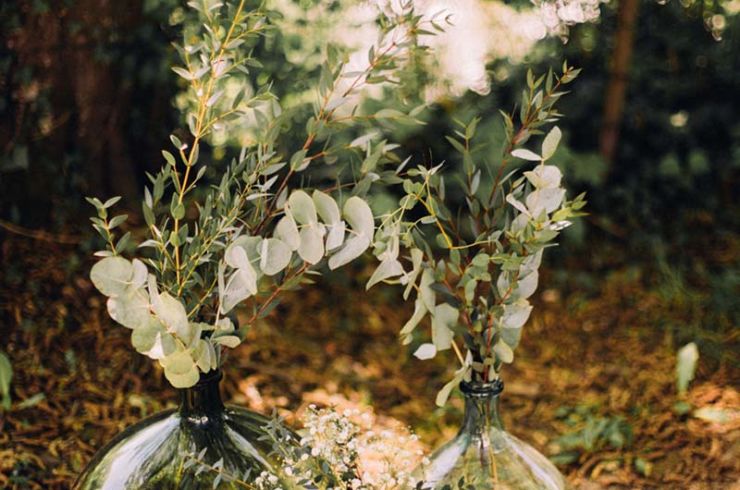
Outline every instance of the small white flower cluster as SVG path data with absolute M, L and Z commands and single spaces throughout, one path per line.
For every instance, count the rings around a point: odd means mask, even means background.
M 342 415 L 331 409 L 317 409 L 313 404 L 309 409 L 304 419 L 305 429 L 305 434 L 301 441 L 301 446 L 310 447 L 311 456 L 326 461 L 337 474 L 344 475 L 355 470 L 358 458 L 359 441 L 358 437 L 360 430 L 358 426 L 350 421 L 351 411 L 347 409 Z
M 384 430 L 379 433 L 369 431 L 363 435 L 362 443 L 359 449 L 359 464 L 362 475 L 362 481 L 366 487 L 376 489 L 415 488 L 416 481 L 412 474 L 417 462 L 424 458 L 424 452 L 421 448 L 417 434 L 400 434 L 394 431 Z
M 387 490 L 399 488 L 413 488 L 416 483 L 411 472 L 424 457 L 423 447 L 416 436 L 405 429 L 394 428 L 374 430 L 376 419 L 370 412 L 353 409 L 339 411 L 332 409 L 319 409 L 312 404 L 303 417 L 304 427 L 299 449 L 292 451 L 279 450 L 283 457 L 280 479 L 267 472 L 261 473 L 253 483 L 258 490 L 278 490 L 286 481 L 300 485 L 314 484 L 323 490 Z
M 548 33 L 566 39 L 571 26 L 588 22 L 594 22 L 598 20 L 600 15 L 600 4 L 605 2 L 605 0 L 532 0 Z
M 279 478 L 273 474 L 266 471 L 262 471 L 258 477 L 254 481 L 254 485 L 257 489 L 262 490 L 283 490 L 281 486 L 279 486 Z

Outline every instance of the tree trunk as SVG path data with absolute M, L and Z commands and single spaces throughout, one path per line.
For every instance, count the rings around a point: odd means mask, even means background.
M 611 61 L 610 77 L 605 96 L 605 104 L 600 137 L 600 152 L 610 169 L 615 157 L 623 115 L 634 43 L 635 26 L 639 7 L 639 0 L 620 0 L 618 8 L 618 29 L 616 35 L 616 41 Z

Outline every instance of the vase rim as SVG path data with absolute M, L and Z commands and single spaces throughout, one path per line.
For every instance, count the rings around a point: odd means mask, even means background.
M 482 397 L 486 397 L 499 395 L 504 390 L 504 384 L 502 380 L 498 379 L 491 382 L 472 381 L 470 382 L 464 381 L 460 383 L 460 388 L 465 396 Z

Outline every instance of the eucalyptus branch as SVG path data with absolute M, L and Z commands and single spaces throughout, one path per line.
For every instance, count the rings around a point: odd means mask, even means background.
M 185 172 L 182 182 L 178 184 L 180 191 L 177 198 L 178 206 L 182 206 L 191 169 L 195 162 L 195 158 L 199 150 L 199 143 L 203 135 L 203 122 L 207 108 L 208 102 L 212 94 L 213 86 L 218 77 L 215 73 L 209 79 L 207 88 L 203 94 L 199 97 L 199 105 L 193 144 L 188 155 Z M 231 40 L 231 37 L 240 20 L 240 16 L 245 4 L 245 0 L 240 0 L 227 34 L 216 57 L 209 60 L 212 67 L 218 67 L 223 60 L 223 57 L 226 47 Z M 182 291 L 182 284 L 180 280 L 180 248 L 179 243 L 174 246 L 176 281 L 178 287 L 178 291 Z M 178 233 L 180 220 L 184 213 L 175 213 L 173 226 L 175 237 Z
M 527 79 L 529 90 L 525 92 L 520 111 L 521 126 L 514 132 L 513 117 L 504 113 L 507 142 L 503 160 L 489 196 L 484 201 L 479 183 L 483 164 L 474 160 L 472 148 L 479 118 L 475 118 L 446 140 L 463 156 L 463 175 L 460 181 L 465 191 L 466 205 L 450 210 L 446 202 L 443 176 L 444 162 L 431 168 L 419 167 L 409 170 L 403 181 L 404 196 L 398 209 L 383 220 L 378 231 L 374 248 L 380 264 L 368 283 L 368 287 L 381 281 L 405 284 L 404 299 L 412 291 L 416 291 L 415 312 L 400 332 L 404 343 L 412 342 L 413 332 L 426 316 L 431 319 L 432 341 L 420 345 L 414 354 L 421 359 L 433 357 L 440 351 L 452 349 L 462 366 L 440 392 L 436 402 L 443 404 L 453 387 L 463 379 L 489 381 L 498 377 L 502 365 L 512 362 L 522 329 L 533 309 L 528 300 L 538 285 L 538 271 L 543 251 L 574 218 L 585 204 L 582 195 L 571 201 L 566 200 L 560 169 L 546 163 L 556 151 L 562 133 L 555 126 L 543 138 L 539 154 L 522 147 L 539 128 L 556 120 L 559 115 L 553 106 L 563 93 L 558 91 L 559 87 L 573 80 L 579 71 L 565 65 L 555 84 L 552 72 L 537 79 L 529 72 Z M 533 169 L 515 177 L 513 172 L 504 179 L 503 170 L 509 157 L 538 163 Z M 492 202 L 504 183 L 514 178 L 503 202 L 508 205 L 493 209 L 483 202 Z M 472 222 L 468 244 L 459 233 L 461 216 L 469 216 Z M 418 204 L 427 215 L 412 221 L 403 220 L 404 212 Z M 457 344 L 456 337 L 461 330 L 465 332 L 461 339 L 468 353 L 465 357 Z M 401 258 L 399 254 L 400 243 L 411 253 Z M 453 231 L 461 243 L 454 243 L 447 228 Z M 408 270 L 402 262 L 410 263 Z M 434 228 L 426 233 L 427 226 Z

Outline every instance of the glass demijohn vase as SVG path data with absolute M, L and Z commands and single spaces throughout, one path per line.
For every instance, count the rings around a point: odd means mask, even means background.
M 267 417 L 235 406 L 223 406 L 219 391 L 221 372 L 216 370 L 202 375 L 196 386 L 180 390 L 180 406 L 151 416 L 124 430 L 96 454 L 72 487 L 79 490 L 192 489 L 243 488 L 243 482 L 255 478 L 263 471 L 271 471 L 273 466 L 271 459 L 272 445 L 264 437 L 264 427 L 271 422 Z
M 460 387 L 465 397 L 465 412 L 463 425 L 456 437 L 434 452 L 427 463 L 418 468 L 415 474 L 419 489 L 459 489 L 532 490 L 558 490 L 567 488 L 565 479 L 548 459 L 532 447 L 504 430 L 499 413 L 499 396 L 503 389 L 501 380 L 490 383 L 461 383 Z

